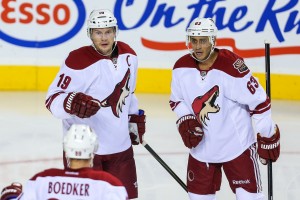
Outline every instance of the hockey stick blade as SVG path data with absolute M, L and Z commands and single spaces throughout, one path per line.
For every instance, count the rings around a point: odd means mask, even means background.
M 146 148 L 155 159 L 160 163 L 173 178 L 177 181 L 186 192 L 188 192 L 187 187 L 185 184 L 173 171 L 159 156 L 146 142 L 147 141 L 143 141 L 142 145 Z

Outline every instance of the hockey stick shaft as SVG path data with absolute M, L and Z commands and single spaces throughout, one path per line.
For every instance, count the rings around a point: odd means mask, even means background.
M 155 159 L 160 163 L 173 178 L 177 181 L 186 192 L 188 192 L 187 187 L 185 184 L 173 171 L 159 156 L 146 142 L 147 141 L 143 141 L 142 145 L 146 148 Z
M 271 102 L 271 94 L 270 69 L 270 43 L 266 42 L 265 43 L 265 61 L 266 79 L 266 92 Z M 268 166 L 267 164 L 268 170 L 268 200 L 273 200 L 273 185 L 272 168 L 272 164 L 271 160 L 268 160 Z

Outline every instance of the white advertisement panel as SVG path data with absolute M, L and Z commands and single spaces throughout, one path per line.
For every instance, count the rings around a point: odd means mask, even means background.
M 192 19 L 199 16 L 213 18 L 219 30 L 218 34 L 217 47 L 230 49 L 245 58 L 248 66 L 255 72 L 264 72 L 264 41 L 266 40 L 271 43 L 271 61 L 272 73 L 289 74 L 300 74 L 299 58 L 300 50 L 300 2 L 296 0 L 247 0 L 190 0 L 186 1 L 176 0 L 99 0 L 95 1 L 85 0 L 53 0 L 49 1 L 37 0 L 2 0 L 0 7 L 1 16 L 0 25 L 0 65 L 14 65 L 59 66 L 68 53 L 72 50 L 91 43 L 86 34 L 86 21 L 90 12 L 94 9 L 110 9 L 115 15 L 118 21 L 119 29 L 118 39 L 130 44 L 138 54 L 141 68 L 154 68 L 171 69 L 174 63 L 179 57 L 188 52 L 185 46 L 185 30 Z

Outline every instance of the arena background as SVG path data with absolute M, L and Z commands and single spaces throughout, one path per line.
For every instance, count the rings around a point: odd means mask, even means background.
M 0 27 L 0 90 L 7 91 L 46 91 L 57 72 L 61 63 L 68 54 L 72 50 L 91 43 L 86 34 L 86 21 L 89 14 L 93 9 L 104 8 L 112 10 L 116 16 L 119 26 L 118 40 L 123 41 L 131 45 L 139 57 L 139 66 L 137 88 L 137 93 L 147 93 L 170 94 L 171 71 L 174 62 L 181 56 L 188 52 L 184 45 L 185 39 L 185 30 L 190 21 L 196 16 L 213 18 L 219 28 L 217 46 L 221 48 L 227 48 L 244 57 L 247 65 L 264 87 L 265 83 L 265 74 L 264 41 L 268 40 L 271 44 L 271 90 L 273 99 L 300 100 L 300 66 L 299 62 L 300 46 L 300 17 L 299 10 L 300 4 L 298 0 L 284 0 L 280 1 L 270 0 L 237 1 L 231 0 L 191 0 L 187 1 L 171 0 L 150 0 L 146 1 L 128 0 L 99 0 L 95 1 L 81 0 L 50 1 L 34 0 L 2 0 L 0 7 L 1 16 Z
M 62 129 L 61 120 L 54 117 L 45 107 L 45 98 L 47 89 L 64 59 L 72 50 L 91 43 L 86 34 L 86 21 L 91 10 L 99 8 L 107 8 L 113 11 L 119 22 L 119 39 L 131 45 L 139 56 L 139 67 L 137 87 L 137 96 L 139 100 L 139 107 L 146 111 L 147 121 L 145 138 L 148 143 L 174 171 L 182 180 L 186 181 L 186 168 L 188 160 L 189 149 L 184 146 L 176 126 L 177 117 L 171 110 L 168 103 L 170 91 L 171 71 L 175 61 L 184 54 L 188 53 L 185 47 L 185 30 L 191 19 L 197 16 L 214 18 L 219 28 L 217 45 L 221 48 L 231 49 L 245 58 L 246 63 L 263 85 L 265 85 L 265 75 L 264 40 L 271 42 L 271 58 L 272 118 L 279 125 L 281 132 L 281 154 L 279 160 L 273 164 L 273 192 L 275 200 L 299 200 L 300 192 L 300 148 L 299 144 L 300 116 L 300 68 L 299 64 L 300 44 L 300 27 L 299 0 L 184 0 L 50 0 L 1 0 L 0 9 L 0 122 L 1 128 L 0 139 L 0 189 L 15 181 L 25 184 L 28 179 L 38 172 L 47 168 L 62 168 Z M 145 200 L 155 200 L 168 199 L 179 200 L 188 199 L 187 194 L 180 186 L 142 145 L 138 145 L 134 147 L 139 185 L 139 198 Z M 217 199 L 236 199 L 223 175 L 221 190 L 217 195 Z M 267 167 L 260 164 L 264 195 L 268 194 Z

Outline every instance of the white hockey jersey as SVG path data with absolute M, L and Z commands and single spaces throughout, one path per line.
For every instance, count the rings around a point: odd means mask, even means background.
M 204 136 L 201 142 L 194 148 L 190 150 L 191 155 L 199 161 L 213 163 L 217 163 L 229 161 L 237 157 L 243 152 L 252 144 L 256 142 L 256 138 L 254 132 L 252 124 L 251 115 L 255 126 L 255 131 L 266 137 L 271 137 L 274 132 L 274 123 L 271 118 L 270 101 L 262 87 L 254 77 L 244 62 L 242 58 L 228 50 L 222 49 L 214 49 L 218 52 L 218 56 L 214 63 L 208 71 L 203 71 L 199 69 L 195 59 L 189 54 L 182 57 L 177 61 L 173 69 L 172 76 L 170 103 L 172 110 L 180 117 L 189 114 L 194 114 L 203 126 Z
M 73 170 L 49 169 L 39 173 L 29 180 L 25 186 L 22 193 L 18 199 L 25 200 L 44 200 L 48 199 L 71 200 L 117 200 L 128 200 L 126 189 L 119 180 L 110 174 L 106 172 L 102 171 L 97 171 L 90 168 L 83 168 L 78 170 Z
M 46 106 L 54 116 L 63 120 L 64 133 L 73 123 L 86 124 L 93 128 L 98 136 L 99 142 L 99 147 L 96 154 L 100 155 L 104 155 L 122 152 L 130 147 L 131 143 L 128 128 L 128 114 L 138 114 L 138 102 L 134 92 L 136 85 L 136 79 L 138 62 L 136 54 L 128 45 L 122 42 L 118 42 L 116 48 L 118 55 L 111 59 L 105 56 L 100 55 L 92 46 L 86 46 L 78 49 L 71 52 L 62 65 L 56 77 L 50 86 L 48 92 L 46 99 Z M 66 113 L 63 107 L 64 100 L 69 92 L 83 92 L 84 93 L 91 96 L 101 102 L 101 109 L 92 117 L 83 119 Z

